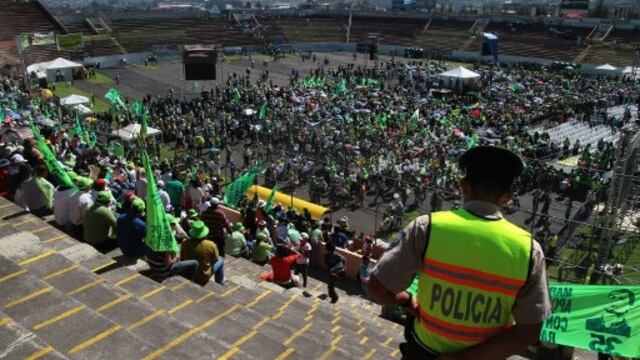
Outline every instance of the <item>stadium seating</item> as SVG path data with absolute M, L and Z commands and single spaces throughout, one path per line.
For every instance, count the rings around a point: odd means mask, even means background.
M 19 56 L 17 50 L 16 36 L 25 33 L 60 31 L 62 30 L 52 19 L 43 7 L 38 2 L 2 2 L 0 6 L 0 44 L 0 64 L 5 63 L 18 63 Z
M 284 34 L 286 41 L 290 43 L 311 42 L 344 42 L 346 39 L 346 32 L 345 27 L 347 23 L 347 18 L 318 18 L 296 17 L 279 18 L 277 24 Z
M 473 24 L 473 22 L 451 21 L 433 19 L 431 22 L 427 30 L 419 32 L 416 36 L 415 46 L 427 49 L 450 50 L 455 50 L 462 49 L 464 44 L 469 40 L 470 36 L 468 30 Z
M 231 26 L 230 22 L 223 18 L 205 19 L 192 18 L 150 19 L 139 19 L 111 20 L 111 26 L 115 37 L 128 52 L 150 51 L 153 44 L 164 44 L 172 46 L 178 46 L 188 44 L 211 43 L 226 46 L 255 44 L 254 38 L 250 32 L 246 32 Z
M 314 296 L 325 284 L 312 280 L 307 295 L 298 289 L 286 290 L 269 283 L 256 283 L 257 276 L 263 269 L 246 260 L 227 257 L 227 287 L 212 283 L 202 287 L 180 277 L 169 278 L 160 284 L 127 267 L 120 267 L 110 258 L 75 240 L 4 199 L 0 198 L 3 217 L 0 221 L 0 308 L 0 341 L 9 352 L 12 359 L 37 355 L 52 359 L 120 358 L 171 359 L 201 358 L 282 359 L 308 359 L 310 355 L 322 359 L 390 359 L 399 357 L 398 344 L 402 337 L 402 327 L 377 317 L 380 308 L 362 300 L 343 296 L 337 305 L 332 305 Z M 22 336 L 29 341 L 18 341 Z
M 350 42 L 358 43 L 365 42 L 369 34 L 376 35 L 380 44 L 390 44 L 412 46 L 415 41 L 415 37 L 424 27 L 426 20 L 422 19 L 403 19 L 402 21 L 392 18 L 368 18 L 354 17 L 352 21 Z
M 583 47 L 577 45 L 577 40 L 573 40 L 553 37 L 548 33 L 547 27 L 542 24 L 516 25 L 514 29 L 507 23 L 497 23 L 491 22 L 486 29 L 487 32 L 495 33 L 499 38 L 499 50 L 501 54 L 513 55 L 527 57 L 534 57 L 562 61 L 572 62 L 580 53 Z M 588 28 L 582 29 L 574 28 L 575 34 L 585 38 L 589 30 Z

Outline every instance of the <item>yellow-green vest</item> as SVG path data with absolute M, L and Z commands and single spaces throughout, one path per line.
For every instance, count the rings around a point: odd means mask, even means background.
M 424 256 L 422 272 L 419 277 L 418 301 L 420 308 L 420 316 L 414 323 L 414 331 L 418 341 L 428 349 L 440 353 L 452 353 L 477 344 L 513 325 L 512 308 L 518 293 L 528 277 L 532 243 L 532 238 L 529 233 L 504 219 L 490 220 L 478 217 L 463 209 L 451 211 L 431 213 L 431 229 L 426 252 Z

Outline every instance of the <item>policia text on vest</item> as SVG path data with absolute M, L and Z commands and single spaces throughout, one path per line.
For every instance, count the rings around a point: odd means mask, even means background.
M 459 320 L 470 321 L 476 324 L 492 325 L 499 325 L 504 323 L 504 319 L 501 318 L 503 313 L 503 305 L 500 297 L 485 295 L 481 293 L 475 293 L 471 291 L 456 290 L 450 287 L 444 287 L 437 283 L 432 285 L 432 297 L 430 303 L 429 311 L 438 311 L 444 316 Z

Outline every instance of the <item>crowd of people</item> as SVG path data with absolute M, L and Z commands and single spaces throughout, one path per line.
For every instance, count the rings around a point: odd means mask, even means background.
M 289 85 L 274 85 L 267 72 L 256 84 L 250 81 L 250 68 L 246 74 L 231 74 L 225 82 L 195 97 L 179 97 L 172 89 L 166 95 L 150 94 L 141 100 L 148 114 L 148 125 L 162 130 L 160 137 L 148 139 L 157 188 L 181 251 L 173 253 L 156 253 L 145 247 L 145 203 L 148 178 L 142 166 L 138 146 L 126 145 L 122 154 L 113 149 L 120 144 L 110 136 L 111 131 L 138 120 L 130 106 L 134 99 L 123 98 L 124 106 L 113 105 L 110 112 L 96 115 L 97 121 L 83 125 L 94 135 L 94 142 L 74 130 L 74 115 L 18 78 L 2 77 L 0 96 L 4 130 L 18 129 L 46 119 L 53 120 L 54 126 L 39 126 L 48 146 L 69 173 L 75 187 L 54 182 L 35 140 L 14 141 L 3 135 L 0 157 L 0 193 L 39 217 L 54 213 L 56 224 L 105 253 L 118 247 L 126 257 L 145 257 L 157 276 L 182 274 L 203 285 L 213 276 L 215 281 L 224 284 L 224 259 L 226 255 L 247 257 L 262 265 L 270 262 L 274 270 L 265 277 L 284 286 L 306 285 L 309 264 L 324 262 L 330 270 L 330 297 L 336 301 L 335 281 L 344 271 L 344 259 L 330 250 L 335 247 L 349 248 L 356 237 L 364 241 L 370 250 L 362 249 L 364 259 L 360 278 L 366 283 L 372 235 L 353 230 L 345 217 L 334 223 L 329 219 L 315 219 L 307 212 L 280 203 L 265 211 L 265 202 L 246 199 L 236 205 L 243 217 L 232 225 L 220 208 L 225 186 L 257 163 L 262 169 L 258 180 L 270 188 L 278 184 L 283 192 L 306 189 L 310 201 L 337 209 L 375 208 L 380 201 L 385 204 L 391 230 L 399 228 L 408 205 L 418 210 L 428 198 L 431 212 L 442 209 L 444 200 L 459 200 L 457 156 L 479 143 L 499 144 L 521 155 L 526 165 L 515 195 L 535 192 L 531 222 L 539 215 L 538 227 L 548 223 L 548 201 L 554 193 L 573 202 L 602 188 L 605 172 L 612 169 L 615 153 L 613 144 L 601 142 L 594 150 L 577 143 L 553 144 L 542 129 L 570 120 L 590 121 L 592 115 L 605 113 L 608 106 L 640 102 L 638 89 L 618 80 L 584 76 L 575 72 L 556 73 L 540 67 L 514 66 L 508 67 L 482 66 L 475 69 L 481 76 L 481 89 L 463 94 L 438 92 L 438 75 L 445 63 L 381 61 L 373 67 L 351 65 L 332 68 L 327 59 L 305 78 L 293 71 Z M 569 173 L 549 165 L 549 160 L 576 154 L 581 158 Z M 317 248 L 320 242 L 328 244 L 329 255 L 319 259 Z M 610 127 L 617 129 L 625 123 L 608 121 Z M 542 212 L 536 211 L 542 198 Z

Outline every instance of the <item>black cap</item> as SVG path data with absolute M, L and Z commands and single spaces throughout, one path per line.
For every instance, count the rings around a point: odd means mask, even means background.
M 502 185 L 510 185 L 514 179 L 521 175 L 524 167 L 523 163 L 519 156 L 505 148 L 494 146 L 477 146 L 467 151 L 461 155 L 458 161 L 460 168 L 464 170 L 466 178 L 473 182 L 475 180 L 494 181 Z

